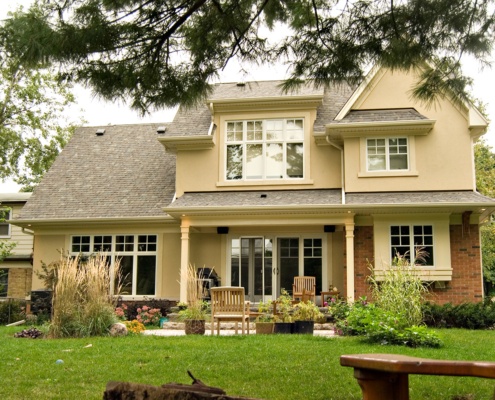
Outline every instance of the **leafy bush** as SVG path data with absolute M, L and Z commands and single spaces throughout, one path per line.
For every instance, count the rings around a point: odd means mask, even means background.
M 5 301 L 0 302 L 0 324 L 7 324 L 19 321 L 25 318 L 25 302 L 17 300 L 11 300 Z
M 152 308 L 146 305 L 145 304 L 142 308 L 138 308 L 137 310 L 139 314 L 138 314 L 136 319 L 144 325 L 146 326 L 149 325 L 153 325 L 158 326 L 159 324 L 160 319 L 162 316 L 160 309 L 156 308 Z
M 344 320 L 348 315 L 350 311 L 351 307 L 344 298 L 337 298 L 333 297 L 330 301 L 327 302 L 327 313 L 334 322 Z
M 409 326 L 407 321 L 403 315 L 394 313 L 386 310 L 371 303 L 366 303 L 361 301 L 356 303 L 351 309 L 346 319 L 337 323 L 336 327 L 337 333 L 344 335 L 356 335 L 363 336 L 367 342 L 374 343 L 402 345 L 412 347 L 440 347 L 442 343 L 436 334 L 423 326 Z
M 137 320 L 134 320 L 130 321 L 125 321 L 124 323 L 126 326 L 129 333 L 134 334 L 138 334 L 145 330 L 146 329 L 144 325 L 140 322 Z
M 487 298 L 484 302 L 474 303 L 465 303 L 458 305 L 453 305 L 449 303 L 443 305 L 439 305 L 432 303 L 425 303 L 423 306 L 424 322 L 427 326 L 443 328 L 487 329 L 495 328 L 495 304 L 491 299 Z
M 388 311 L 394 315 L 401 315 L 405 320 L 406 325 L 411 326 L 422 324 L 423 318 L 423 313 L 422 306 L 425 296 L 428 292 L 428 287 L 424 284 L 415 266 L 424 259 L 425 253 L 418 249 L 414 260 L 409 261 L 407 253 L 404 255 L 397 253 L 392 262 L 392 265 L 385 268 L 379 278 L 377 275 L 377 271 L 371 266 L 372 275 L 368 278 L 371 284 L 372 296 L 375 303 L 381 308 Z

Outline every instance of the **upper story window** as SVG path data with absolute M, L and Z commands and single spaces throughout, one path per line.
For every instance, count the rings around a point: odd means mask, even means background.
M 304 178 L 304 121 L 301 117 L 294 119 L 276 119 L 231 121 L 227 122 L 226 131 L 226 180 L 252 180 L 275 179 L 299 179 Z
M 433 258 L 434 254 L 433 237 L 433 225 L 392 225 L 390 228 L 391 250 L 391 260 L 399 254 L 405 257 L 409 260 L 416 258 L 416 252 L 418 249 L 424 252 L 424 260 L 416 260 L 417 264 L 428 266 L 434 266 Z
M 394 171 L 407 170 L 409 169 L 408 156 L 408 138 L 375 138 L 371 139 L 367 139 L 367 171 Z
M 11 219 L 11 210 L 9 209 L 0 209 L 0 238 L 8 238 L 11 236 L 10 229 L 10 224 L 4 221 Z

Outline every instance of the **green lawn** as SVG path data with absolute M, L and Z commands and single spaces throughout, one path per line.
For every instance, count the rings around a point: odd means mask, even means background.
M 404 354 L 441 359 L 484 360 L 495 361 L 495 331 L 440 330 L 445 346 L 439 349 L 411 349 L 394 346 L 367 345 L 354 338 L 328 338 L 291 335 L 196 337 L 188 336 L 174 337 L 136 336 L 109 338 L 38 340 L 13 338 L 13 333 L 23 329 L 18 327 L 1 327 L 0 332 L 0 399 L 101 399 L 106 383 L 111 380 L 130 381 L 156 385 L 172 382 L 191 383 L 186 371 L 190 370 L 196 377 L 209 385 L 223 388 L 229 395 L 246 396 L 269 400 L 308 399 L 360 399 L 360 390 L 354 378 L 352 369 L 339 366 L 339 355 L 345 354 L 375 352 Z M 495 381 L 477 378 L 410 376 L 411 399 L 450 399 L 455 395 L 474 395 L 474 399 L 492 399 Z M 56 364 L 57 359 L 62 359 L 64 364 Z

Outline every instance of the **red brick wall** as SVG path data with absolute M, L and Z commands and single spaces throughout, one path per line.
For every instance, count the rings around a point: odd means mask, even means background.
M 431 300 L 440 304 L 448 303 L 459 304 L 465 302 L 477 302 L 482 301 L 483 297 L 482 278 L 481 257 L 479 230 L 478 225 L 469 225 L 469 229 L 463 230 L 462 225 L 450 225 L 451 252 L 452 274 L 452 281 L 446 283 L 446 289 L 433 289 Z
M 468 231 L 463 231 L 462 225 L 451 225 L 450 229 L 451 251 L 451 262 L 453 270 L 452 280 L 446 283 L 445 289 L 436 289 L 432 287 L 429 299 L 439 304 L 449 303 L 458 304 L 465 302 L 480 302 L 483 298 L 480 243 L 479 238 L 479 226 L 470 224 Z M 369 286 L 366 282 L 366 278 L 369 274 L 369 262 L 374 263 L 373 242 L 373 226 L 361 226 L 355 228 L 354 234 L 355 270 L 355 298 L 366 296 L 370 298 Z M 344 274 L 345 288 L 347 284 Z M 345 241 L 344 249 L 345 254 Z

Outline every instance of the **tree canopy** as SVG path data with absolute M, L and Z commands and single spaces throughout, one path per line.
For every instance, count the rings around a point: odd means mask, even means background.
M 420 99 L 429 102 L 447 93 L 457 99 L 464 100 L 470 79 L 462 74 L 461 60 L 464 55 L 474 56 L 482 63 L 487 62 L 492 46 L 495 20 L 491 10 L 495 0 L 356 0 L 352 1 L 324 0 L 38 0 L 38 5 L 8 21 L 1 34 L 14 38 L 11 49 L 25 65 L 56 62 L 63 78 L 84 83 L 98 95 L 107 100 L 130 99 L 130 106 L 142 112 L 180 104 L 191 104 L 207 96 L 211 83 L 233 58 L 243 63 L 267 63 L 282 62 L 287 65 L 289 76 L 284 85 L 285 90 L 293 90 L 303 80 L 313 82 L 317 87 L 331 83 L 347 82 L 353 84 L 361 81 L 370 65 L 381 65 L 394 69 L 417 68 L 421 73 L 413 94 Z
M 44 173 L 54 161 L 56 156 L 66 143 L 74 130 L 77 121 L 64 117 L 64 109 L 75 101 L 69 83 L 59 82 L 54 73 L 47 69 L 41 64 L 24 65 L 12 49 L 12 37 L 0 36 L 0 180 L 10 178 L 21 185 L 23 191 L 31 191 L 40 180 Z

